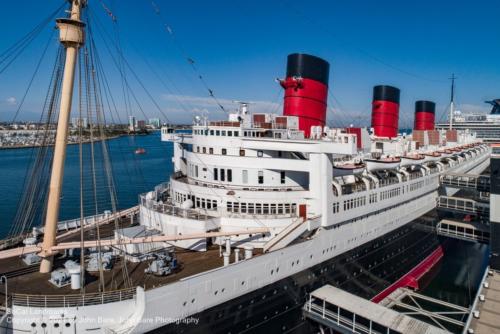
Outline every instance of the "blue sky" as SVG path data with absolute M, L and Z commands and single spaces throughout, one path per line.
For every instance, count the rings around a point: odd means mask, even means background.
M 99 34 L 119 35 L 125 57 L 162 110 L 172 122 L 189 122 L 195 112 L 208 111 L 212 118 L 224 118 L 196 75 L 202 74 L 207 84 L 227 109 L 234 108 L 233 100 L 254 101 L 254 111 L 280 111 L 282 92 L 274 79 L 284 75 L 287 53 L 306 52 L 325 58 L 331 63 L 330 84 L 331 93 L 328 117 L 333 125 L 361 124 L 368 125 L 372 88 L 375 84 L 390 84 L 401 88 L 401 127 L 411 126 L 414 100 L 429 99 L 437 103 L 437 112 L 440 119 L 449 100 L 449 76 L 454 72 L 457 76 L 457 101 L 460 109 L 467 111 L 485 111 L 484 99 L 500 98 L 500 68 L 498 58 L 500 47 L 500 27 L 495 16 L 500 10 L 499 1 L 296 1 L 292 0 L 264 1 L 177 1 L 154 0 L 175 36 L 176 45 L 148 0 L 90 0 L 90 16 L 101 24 L 93 24 L 96 41 L 122 120 L 131 112 L 139 118 L 162 116 L 130 72 L 126 74 L 130 85 L 136 94 L 144 113 L 135 105 L 127 112 L 122 101 L 121 78 Z M 50 38 L 49 49 L 18 119 L 34 119 L 40 114 L 57 43 L 50 24 L 30 46 L 0 77 L 0 121 L 9 121 L 17 108 L 44 47 Z M 36 1 L 6 1 L 0 14 L 0 52 L 6 49 L 63 2 L 54 0 Z M 114 27 L 102 4 L 109 8 L 117 18 L 118 26 Z M 199 73 L 194 72 L 185 59 L 186 54 L 194 60 Z

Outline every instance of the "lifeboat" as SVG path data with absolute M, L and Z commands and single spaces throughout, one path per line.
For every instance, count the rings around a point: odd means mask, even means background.
M 423 153 L 424 157 L 424 162 L 434 161 L 438 161 L 441 158 L 442 154 L 438 152 L 426 152 L 428 153 Z
M 448 149 L 437 150 L 437 152 L 442 155 L 440 156 L 443 158 L 449 157 L 453 155 L 453 151 L 452 151 Z
M 138 148 L 135 150 L 135 154 L 145 154 L 146 152 L 147 151 L 143 148 Z
M 366 167 L 364 163 L 360 162 L 347 162 L 343 163 L 339 163 L 334 165 L 333 168 L 333 176 L 340 176 L 353 175 L 362 173 L 365 168 Z
M 366 163 L 366 167 L 369 172 L 380 170 L 395 169 L 399 167 L 401 163 L 401 158 L 397 157 L 384 157 L 376 159 L 369 158 L 364 160 L 365 165 Z
M 425 156 L 418 154 L 413 154 L 409 155 L 401 156 L 401 167 L 409 166 L 422 163 L 425 159 Z

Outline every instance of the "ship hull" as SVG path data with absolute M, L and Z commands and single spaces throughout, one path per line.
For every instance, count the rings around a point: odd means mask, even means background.
M 411 223 L 386 235 L 350 251 L 286 278 L 230 301 L 191 316 L 191 323 L 172 324 L 154 331 L 153 333 L 197 333 L 201 332 L 220 333 L 286 332 L 301 333 L 310 333 L 313 328 L 301 316 L 302 307 L 309 293 L 327 283 L 366 299 L 372 299 L 390 287 L 401 278 L 418 266 L 441 247 L 435 234 L 423 232 L 415 229 Z

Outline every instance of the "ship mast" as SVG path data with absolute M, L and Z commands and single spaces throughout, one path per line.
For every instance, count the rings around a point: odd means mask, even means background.
M 61 95 L 60 106 L 54 150 L 51 173 L 48 202 L 44 231 L 44 236 L 41 253 L 39 254 L 42 258 L 40 269 L 40 273 L 49 273 L 52 269 L 53 254 L 50 248 L 55 245 L 62 184 L 64 172 L 64 166 L 66 154 L 69 120 L 71 109 L 74 84 L 75 68 L 79 48 L 84 44 L 84 28 L 85 24 L 80 20 L 81 13 L 81 9 L 85 6 L 86 0 L 70 0 L 71 6 L 70 17 L 66 18 L 56 19 L 57 27 L 60 32 L 59 37 L 61 44 L 66 48 L 66 53 Z
M 454 98 L 455 80 L 456 78 L 454 74 L 453 73 L 451 78 L 450 78 L 452 83 L 451 84 L 451 93 L 450 106 L 449 125 L 449 129 L 452 130 L 453 124 L 454 106 Z

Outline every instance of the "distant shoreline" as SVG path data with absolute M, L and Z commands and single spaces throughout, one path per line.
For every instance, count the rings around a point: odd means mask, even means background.
M 54 146 L 54 144 L 49 144 L 47 145 L 24 145 L 4 146 L 0 146 L 0 150 L 18 149 L 29 148 L 34 148 L 43 147 Z M 138 135 L 136 134 L 118 134 L 120 135 L 116 135 L 109 137 L 108 137 L 104 140 L 110 140 L 119 138 L 125 136 L 129 136 Z M 87 140 L 82 141 L 82 144 L 87 144 L 91 142 L 90 139 L 85 139 Z M 72 143 L 67 143 L 67 145 L 76 145 L 81 144 L 78 142 L 70 142 Z M 100 141 L 100 139 L 95 139 L 94 142 Z

